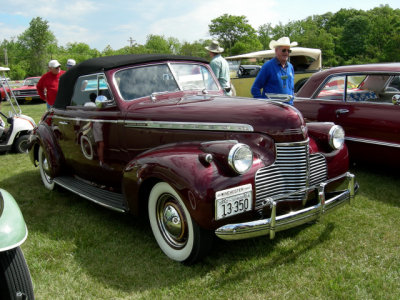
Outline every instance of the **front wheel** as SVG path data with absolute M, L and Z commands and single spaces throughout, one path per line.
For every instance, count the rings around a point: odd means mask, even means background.
M 17 299 L 34 299 L 33 287 L 29 270 L 22 252 L 19 246 L 16 248 L 12 249 L 5 252 L 0 252 L 0 299 L 8 299 L 12 300 Z
M 199 227 L 195 221 L 191 217 L 183 201 L 176 191 L 168 184 L 164 182 L 159 182 L 152 189 L 149 197 L 148 208 L 148 213 L 151 227 L 155 238 L 162 251 L 170 258 L 176 261 L 188 264 L 194 263 L 204 257 L 208 252 L 211 246 L 213 237 L 211 233 Z
M 27 153 L 29 136 L 25 134 L 18 137 L 14 143 L 14 151 L 17 153 Z
M 51 176 L 50 175 L 51 166 L 49 161 L 44 151 L 42 145 L 41 147 L 40 145 L 38 154 L 39 158 L 39 166 L 41 178 L 44 185 L 47 189 L 52 190 L 54 189 L 54 182 Z

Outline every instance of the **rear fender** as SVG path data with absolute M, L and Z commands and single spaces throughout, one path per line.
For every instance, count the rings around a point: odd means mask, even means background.
M 18 205 L 10 193 L 0 188 L 0 252 L 15 248 L 22 244 L 26 240 L 28 233 L 26 225 L 22 214 L 20 210 Z
M 48 125 L 42 122 L 35 129 L 31 136 L 30 141 L 28 147 L 30 158 L 33 164 L 37 167 L 39 147 L 42 146 L 45 153 L 49 161 L 51 168 L 51 176 L 54 177 L 58 175 L 60 171 L 62 163 L 64 159 L 62 152 L 56 139 L 52 131 Z

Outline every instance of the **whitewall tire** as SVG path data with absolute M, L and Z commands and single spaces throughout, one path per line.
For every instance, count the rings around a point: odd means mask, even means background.
M 44 185 L 47 189 L 52 190 L 54 189 L 54 182 L 50 175 L 51 166 L 49 161 L 44 151 L 42 145 L 41 147 L 40 145 L 38 154 L 39 162 L 39 166 L 41 178 Z
M 166 182 L 158 182 L 152 189 L 149 197 L 148 206 L 148 212 L 150 224 L 155 238 L 162 251 L 171 259 L 180 262 L 190 264 L 202 258 L 208 251 L 211 245 L 212 239 L 211 233 L 200 228 L 195 221 L 191 218 L 190 214 L 178 193 Z

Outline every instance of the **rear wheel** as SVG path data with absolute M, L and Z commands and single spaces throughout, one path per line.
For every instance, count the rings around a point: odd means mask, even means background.
M 10 300 L 19 299 L 34 299 L 33 288 L 30 273 L 24 257 L 20 247 L 15 248 L 4 252 L 0 252 L 0 299 Z
M 14 151 L 18 153 L 26 153 L 28 148 L 28 145 L 29 135 L 22 135 L 18 137 L 14 143 Z
M 194 263 L 204 257 L 208 252 L 211 246 L 213 237 L 212 233 L 201 228 L 197 224 L 191 217 L 184 203 L 176 191 L 168 184 L 164 182 L 159 182 L 152 189 L 149 197 L 148 212 L 150 223 L 155 239 L 162 250 L 168 257 L 176 261 L 188 264 Z
M 42 146 L 40 146 L 38 154 L 39 158 L 39 166 L 41 178 L 44 185 L 47 189 L 52 190 L 54 189 L 54 182 L 50 174 L 51 166 L 49 161 L 44 151 Z

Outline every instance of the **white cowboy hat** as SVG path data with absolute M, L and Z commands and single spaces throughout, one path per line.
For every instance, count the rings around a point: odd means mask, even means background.
M 298 43 L 296 42 L 292 42 L 291 44 L 289 37 L 283 37 L 277 40 L 278 41 L 272 40 L 269 45 L 270 49 L 275 49 L 276 47 L 283 46 L 294 47 L 298 45 Z
M 225 49 L 219 46 L 219 42 L 214 40 L 214 41 L 211 42 L 210 46 L 205 47 L 205 49 L 211 52 L 216 53 L 222 53 L 224 50 Z

